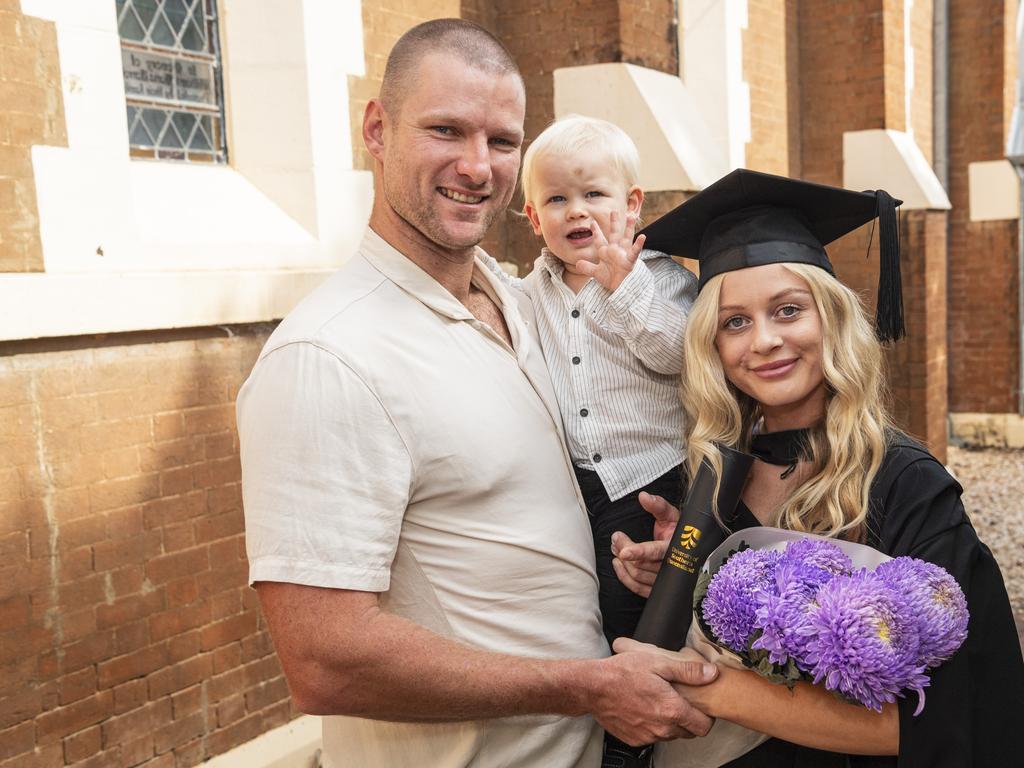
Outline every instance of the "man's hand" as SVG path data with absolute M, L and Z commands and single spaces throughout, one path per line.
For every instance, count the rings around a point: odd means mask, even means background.
M 609 217 L 610 230 L 607 238 L 596 221 L 592 222 L 592 230 L 595 237 L 597 262 L 583 260 L 577 261 L 575 267 L 580 273 L 592 277 L 609 292 L 614 292 L 631 272 L 643 247 L 646 238 L 645 234 L 633 240 L 635 228 L 638 217 L 633 213 L 628 213 L 624 224 L 618 212 L 612 212 Z
M 631 591 L 645 598 L 649 596 L 653 584 L 661 565 L 679 517 L 679 511 L 662 497 L 641 492 L 638 499 L 642 507 L 655 518 L 654 531 L 655 541 L 635 543 L 623 532 L 614 532 L 611 538 L 612 564 L 618 579 Z
M 679 655 L 620 638 L 616 643 L 617 650 L 624 641 L 623 652 L 602 662 L 604 678 L 588 708 L 605 729 L 628 744 L 639 745 L 668 740 L 706 735 L 714 721 L 692 706 L 673 689 L 672 685 L 703 686 L 713 681 L 718 675 L 717 667 L 700 659 L 683 660 Z

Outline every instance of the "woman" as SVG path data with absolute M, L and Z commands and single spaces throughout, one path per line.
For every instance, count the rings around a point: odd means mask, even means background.
M 881 213 L 883 262 L 879 304 L 879 335 L 888 339 L 902 335 L 894 203 L 887 195 L 856 193 L 738 170 L 687 202 L 647 230 L 647 247 L 700 257 L 700 291 L 688 322 L 682 396 L 687 418 L 688 467 L 692 475 L 705 457 L 717 464 L 716 442 L 739 446 L 757 456 L 731 529 L 768 525 L 864 542 L 891 556 L 909 555 L 939 564 L 955 576 L 966 594 L 971 615 L 967 641 L 954 657 L 932 672 L 924 711 L 915 718 L 916 696 L 912 694 L 878 713 L 840 701 L 820 687 L 799 683 L 792 692 L 747 670 L 723 669 L 716 683 L 682 692 L 705 713 L 775 736 L 728 766 L 1004 766 L 1024 764 L 1016 739 L 1024 732 L 1024 665 L 1001 575 L 988 549 L 977 538 L 960 502 L 960 486 L 924 448 L 893 428 L 883 406 L 882 353 L 855 294 L 834 278 L 823 245 Z M 618 534 L 614 541 L 619 577 L 639 594 L 647 594 L 665 545 L 634 545 Z M 673 518 L 662 500 L 645 499 L 666 531 Z M 633 641 L 618 641 L 615 649 L 624 651 Z

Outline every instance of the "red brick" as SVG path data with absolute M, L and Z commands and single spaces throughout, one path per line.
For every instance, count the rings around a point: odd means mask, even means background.
M 164 552 L 169 554 L 178 551 L 194 547 L 196 543 L 196 538 L 194 530 L 194 525 L 190 520 L 166 526 L 162 529 L 163 537 L 163 548 Z
M 196 713 L 181 720 L 174 721 L 156 730 L 154 734 L 155 752 L 159 754 L 166 752 L 177 746 L 183 745 L 205 732 L 205 723 L 202 713 Z
M 108 748 L 114 745 L 121 744 L 137 738 L 142 734 L 150 734 L 158 727 L 172 720 L 171 703 L 169 697 L 150 703 L 121 715 L 114 716 L 102 724 L 103 747 Z
M 140 447 L 140 463 L 143 470 L 149 472 L 157 472 L 183 466 L 194 465 L 202 461 L 204 449 L 202 439 L 194 437 L 185 437 Z
M 16 595 L 0 601 L 0 633 L 27 625 L 29 618 L 29 599 L 27 595 Z
M 149 696 L 151 700 L 179 691 L 212 676 L 212 655 L 204 654 L 173 665 L 160 670 L 150 675 L 147 680 L 149 687 Z
M 243 638 L 241 645 L 242 656 L 242 660 L 246 662 L 261 658 L 273 653 L 274 649 L 269 632 L 262 631 Z
M 238 453 L 234 431 L 227 431 L 221 433 L 208 435 L 204 437 L 204 455 L 207 460 L 227 457 Z
M 148 531 L 127 539 L 102 541 L 93 546 L 94 564 L 97 571 L 104 571 L 113 570 L 128 565 L 145 563 L 149 559 L 159 554 L 161 545 L 161 538 L 158 531 Z
M 245 692 L 245 700 L 246 710 L 250 712 L 258 711 L 285 700 L 290 696 L 285 678 L 283 676 L 262 684 Z
M 148 687 L 145 680 L 140 679 L 130 681 L 114 687 L 114 708 L 115 714 L 120 714 L 137 708 L 145 704 L 148 700 Z
M 241 612 L 242 604 L 241 589 L 225 591 L 210 598 L 210 602 L 214 616 L 221 618 L 225 618 Z
M 37 736 L 37 743 L 44 744 L 59 740 L 65 736 L 105 720 L 113 714 L 113 694 L 109 691 L 103 691 L 81 701 L 41 714 L 36 718 Z
M 116 508 L 136 505 L 160 497 L 159 474 L 153 473 L 114 480 L 109 480 L 96 483 L 89 486 L 89 499 L 90 509 L 94 512 L 100 512 Z
M 99 725 L 87 729 L 65 738 L 63 742 L 65 760 L 68 764 L 84 760 L 100 751 L 101 741 L 101 733 Z
M 182 634 L 171 637 L 168 641 L 169 659 L 170 663 L 176 663 L 200 654 L 200 630 L 196 629 Z
M 62 665 L 65 672 L 72 672 L 109 657 L 113 649 L 113 632 L 107 631 L 101 631 L 89 636 L 78 642 L 64 648 Z
M 214 674 L 220 674 L 229 670 L 240 666 L 242 662 L 242 644 L 236 642 L 216 649 L 213 653 L 214 665 Z
M 198 542 L 203 543 L 239 534 L 244 531 L 244 518 L 240 509 L 211 517 L 205 517 L 198 519 L 195 523 L 195 535 Z
M 130 538 L 143 532 L 143 514 L 141 505 L 115 510 L 107 513 L 107 525 L 109 538 L 113 540 L 120 540 Z
M 239 694 L 247 687 L 245 667 L 237 667 L 210 679 L 207 689 L 207 694 L 211 703 L 220 701 L 233 695 Z
M 42 699 L 41 690 L 34 685 L 28 689 L 16 691 L 0 698 L 0 728 L 6 728 L 34 717 L 42 710 Z
M 2 768 L 64 768 L 63 745 L 58 742 L 53 744 L 37 745 L 33 751 L 24 753 L 12 759 L 1 764 Z
M 185 578 L 167 583 L 166 587 L 167 605 L 172 608 L 190 604 L 198 598 L 198 589 L 195 577 L 189 576 Z
M 118 626 L 155 614 L 163 609 L 165 604 L 165 597 L 162 591 L 157 590 L 144 594 L 135 594 L 119 599 L 108 605 L 99 605 L 96 609 L 98 627 L 103 628 Z
M 199 547 L 151 559 L 146 566 L 146 576 L 154 584 L 162 584 L 172 580 L 205 571 L 209 568 L 208 548 L 204 547 Z
M 203 628 L 201 638 L 201 646 L 203 650 L 208 650 L 239 639 L 255 630 L 257 622 L 255 613 L 244 613 L 216 623 Z
M 225 728 L 219 730 L 209 735 L 207 741 L 207 746 L 210 754 L 221 754 L 238 745 L 251 740 L 262 733 L 262 720 L 259 714 L 253 714 Z
M 161 644 L 144 648 L 125 655 L 116 657 L 108 661 L 101 662 L 98 666 L 98 684 L 101 689 L 108 688 L 131 679 L 144 676 L 163 666 L 167 663 L 167 650 L 166 645 Z
M 174 719 L 178 720 L 200 711 L 204 708 L 204 696 L 202 684 L 196 684 L 171 696 Z
M 124 766 L 135 766 L 146 761 L 154 755 L 154 741 L 152 733 L 148 733 L 120 745 L 122 764 Z M 147 768 L 151 764 L 147 762 Z
M 151 641 L 147 622 L 143 620 L 117 627 L 115 631 L 115 654 L 128 654 L 150 644 Z
M 175 748 L 174 752 L 176 768 L 190 768 L 204 762 L 208 757 L 205 737 L 192 741 Z
M 185 410 L 185 427 L 188 434 L 195 435 L 202 435 L 221 432 L 235 429 L 235 409 L 234 404 L 224 404 Z
M 60 700 L 61 705 L 72 703 L 95 693 L 97 689 L 96 684 L 96 673 L 94 668 L 90 666 L 63 677 L 58 680 Z
M 221 728 L 225 727 L 241 719 L 246 713 L 245 699 L 244 695 L 240 694 L 229 697 L 218 703 L 216 708 L 217 714 L 217 725 Z
M 32 751 L 35 746 L 35 738 L 34 723 L 26 722 L 0 731 L 0 762 L 5 760 Z
M 162 613 L 154 615 L 150 618 L 150 631 L 154 640 L 160 640 L 204 625 L 210 622 L 212 616 L 211 605 L 207 602 L 200 602 L 186 606 L 172 609 Z
M 183 496 L 166 499 L 158 499 L 143 505 L 144 526 L 148 529 L 157 528 L 172 523 L 196 517 L 205 513 L 206 509 L 206 501 L 204 491 L 198 490 Z

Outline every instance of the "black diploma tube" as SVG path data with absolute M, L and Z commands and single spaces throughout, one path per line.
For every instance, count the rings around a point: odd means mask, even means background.
M 690 487 L 680 514 L 680 518 L 636 629 L 634 639 L 674 651 L 683 647 L 693 617 L 693 596 L 699 573 L 707 557 L 728 536 L 714 517 L 712 501 L 715 493 L 715 476 L 712 467 L 705 458 Z M 728 521 L 733 517 L 754 458 L 750 455 L 719 445 L 722 461 L 722 475 L 718 498 L 718 509 L 721 519 Z

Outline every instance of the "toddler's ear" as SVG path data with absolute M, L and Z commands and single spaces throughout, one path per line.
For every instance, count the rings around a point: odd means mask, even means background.
M 535 235 L 541 235 L 542 231 L 540 225 L 539 215 L 532 203 L 525 203 L 524 212 L 531 223 Z
M 627 211 L 635 214 L 639 216 L 644 198 L 643 190 L 638 186 L 632 186 L 627 195 Z

